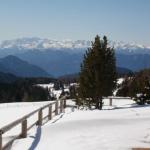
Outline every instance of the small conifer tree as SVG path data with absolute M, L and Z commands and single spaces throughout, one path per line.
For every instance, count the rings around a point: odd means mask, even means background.
M 87 50 L 84 56 L 83 61 L 81 65 L 81 69 L 79 77 L 79 97 L 81 101 L 81 103 L 89 106 L 90 108 L 93 103 L 96 107 L 96 109 L 102 109 L 103 102 L 102 100 L 103 96 L 108 96 L 112 95 L 113 89 L 115 88 L 116 84 L 116 69 L 115 58 L 114 49 L 109 47 L 108 48 L 108 43 L 107 38 L 105 35 L 102 40 L 99 39 L 101 38 L 97 35 L 94 42 L 92 42 L 92 47 Z

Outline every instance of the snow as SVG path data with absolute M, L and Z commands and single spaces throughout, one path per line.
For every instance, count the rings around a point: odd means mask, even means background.
M 125 79 L 123 78 L 118 78 L 117 80 L 117 84 L 118 86 L 122 84 L 123 83 Z M 113 94 L 114 96 L 118 93 L 117 92 L 119 89 L 118 88 L 114 90 Z
M 6 125 L 7 125 L 12 122 L 22 117 L 39 108 L 45 105 L 54 102 L 52 101 L 47 101 L 43 102 L 28 102 L 12 103 L 6 103 L 0 104 L 0 115 L 1 113 L 0 120 L 0 128 L 1 128 Z M 9 131 L 3 135 L 4 141 L 3 139 L 3 143 L 5 143 L 10 140 L 14 136 L 21 133 L 21 125 L 19 125 Z M 36 114 L 34 115 L 28 119 L 28 126 L 29 126 L 34 123 L 37 119 L 38 118 L 38 114 Z M 48 113 L 48 109 L 44 109 L 46 110 L 42 113 L 46 116 Z M 54 111 L 54 106 L 52 108 Z
M 123 78 L 119 78 L 117 81 L 118 86 L 119 85 L 122 84 L 125 79 Z
M 70 92 L 69 88 L 65 88 L 64 91 L 64 92 L 68 92 L 69 93 Z
M 150 104 L 143 107 L 137 106 L 132 100 L 122 99 L 113 99 L 113 106 L 107 109 L 109 102 L 107 98 L 103 101 L 105 105 L 103 111 L 95 110 L 79 110 L 70 108 L 66 108 L 65 112 L 54 118 L 49 122 L 40 128 L 35 127 L 28 133 L 28 137 L 24 139 L 19 139 L 14 142 L 11 149 L 14 150 L 28 150 L 46 150 L 50 149 L 55 150 L 91 150 L 125 150 L 130 149 L 134 147 L 150 147 Z M 2 114 L 6 113 L 5 117 L 1 115 L 0 121 L 0 125 L 4 125 L 10 118 L 10 121 L 17 119 L 16 116 L 18 117 L 38 107 L 48 102 L 43 103 L 29 103 L 31 104 L 26 103 L 12 106 L 9 104 L 0 105 L 0 113 Z M 73 104 L 71 100 L 69 103 Z M 5 121 L 5 123 L 2 122 Z
M 51 96 L 54 96 L 57 100 L 59 98 L 62 92 L 62 90 L 55 90 L 54 85 L 54 83 L 51 83 L 47 84 L 38 84 L 35 86 L 39 86 L 46 89 L 46 87 L 49 91 Z
M 57 40 L 43 39 L 34 37 L 32 38 L 23 38 L 11 40 L 6 40 L 0 43 L 0 48 L 4 49 L 7 48 L 12 48 L 14 47 L 20 49 L 47 49 L 51 48 L 58 49 L 62 48 L 65 49 L 63 48 L 70 49 L 74 48 L 76 49 L 81 48 L 81 49 L 89 47 L 91 44 L 91 42 L 90 41 L 82 40 L 75 40 L 77 41 L 69 40 Z
M 55 83 L 50 83 L 48 84 L 38 84 L 35 86 L 39 86 L 46 89 L 46 87 L 49 91 L 51 96 L 57 98 L 55 99 L 59 99 L 59 98 L 61 95 L 63 91 L 62 89 L 56 90 L 55 91 L 54 84 Z M 64 88 L 64 92 L 70 92 L 69 87 L 70 86 Z
M 54 83 L 51 83 L 47 84 L 38 84 L 36 85 L 44 88 L 48 88 L 49 89 L 54 87 Z
M 62 90 L 54 90 L 53 93 L 57 100 L 58 99 L 59 99 L 60 96 L 62 92 Z
M 44 101 L 46 102 L 28 102 L 12 103 L 6 103 L 0 104 L 0 115 L 1 113 L 0 120 L 0 128 L 5 125 L 12 122 L 12 121 L 16 120 L 33 111 L 40 107 L 41 107 L 51 102 L 47 101 Z M 2 115 L 3 114 L 5 115 Z
M 34 50 L 32 49 L 39 50 L 48 50 L 46 49 L 55 50 L 62 50 L 66 49 L 70 51 L 70 50 L 77 51 L 77 49 L 81 49 L 81 52 L 89 47 L 91 47 L 91 42 L 87 40 L 60 40 L 46 39 L 34 37 L 32 38 L 28 38 L 28 37 L 26 38 L 22 38 L 11 40 L 7 40 L 3 41 L 0 43 L 0 47 L 1 49 L 14 48 L 20 50 Z M 136 43 L 130 43 L 121 41 L 119 42 L 110 41 L 109 44 L 109 45 L 114 47 L 117 51 L 121 52 L 132 53 L 139 53 L 139 52 L 143 54 L 144 53 L 150 53 L 150 46 L 148 45 L 144 45 Z M 79 51 L 80 53 L 80 50 Z

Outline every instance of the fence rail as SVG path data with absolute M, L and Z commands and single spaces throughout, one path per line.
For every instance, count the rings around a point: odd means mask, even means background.
M 109 106 L 112 106 L 113 104 L 113 100 L 119 99 L 119 100 L 123 99 L 122 100 L 126 99 L 127 100 L 131 100 L 131 97 L 117 97 L 113 96 L 109 96 L 107 97 L 103 97 L 103 99 L 109 99 Z
M 54 115 L 58 115 L 58 114 L 63 112 L 65 107 L 66 107 L 66 102 L 65 98 L 63 98 L 61 99 L 56 101 L 52 103 L 45 105 L 42 107 L 41 107 L 17 120 L 16 120 L 13 122 L 1 128 L 0 129 L 0 150 L 6 150 L 13 142 L 15 140 L 19 138 L 26 138 L 27 136 L 27 131 L 34 127 L 34 126 L 39 125 L 37 126 L 42 126 L 43 124 L 43 120 L 47 119 L 49 120 L 53 119 L 52 118 L 54 112 Z M 15 136 L 9 141 L 5 144 L 3 144 L 3 134 L 7 132 L 18 125 L 21 124 L 21 133 L 20 133 L 16 136 Z M 28 125 L 28 120 L 31 116 L 35 115 L 36 114 L 38 115 L 38 119 L 33 123 L 29 126 Z M 48 108 L 48 113 L 44 118 L 43 115 L 43 110 L 45 109 Z M 55 105 L 55 109 L 53 112 L 52 107 L 54 105 Z

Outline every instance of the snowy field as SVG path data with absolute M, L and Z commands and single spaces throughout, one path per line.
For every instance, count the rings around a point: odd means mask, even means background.
M 46 102 L 28 102 L 12 103 L 6 103 L 0 104 L 0 128 L 1 128 L 6 125 L 7 125 L 12 122 L 20 118 L 41 107 L 52 102 L 44 101 Z M 4 144 L 8 141 L 14 137 L 12 136 L 19 135 L 21 132 L 21 123 L 3 135 L 3 144 Z M 38 114 L 36 114 L 34 115 L 28 119 L 28 126 L 34 123 L 38 118 Z M 48 114 L 48 110 L 47 108 L 44 112 L 44 114 Z
M 150 147 L 150 106 L 148 105 L 144 107 L 137 107 L 133 101 L 129 100 L 113 100 L 113 106 L 108 106 L 108 100 L 105 100 L 104 110 L 101 111 L 97 110 L 76 110 L 67 108 L 65 113 L 60 115 L 56 117 L 51 121 L 40 128 L 35 128 L 30 131 L 27 138 L 23 139 L 16 140 L 13 144 L 11 149 L 14 150 L 60 150 L 121 150 L 129 150 L 134 147 Z M 0 107 L 0 112 L 3 110 L 4 113 L 10 110 L 15 113 L 20 111 L 16 109 L 12 107 L 7 106 L 8 107 Z M 44 104 L 39 103 L 38 106 L 33 105 L 31 106 L 22 106 L 22 111 L 24 110 L 29 111 L 33 107 L 34 108 Z M 12 114 L 11 117 L 7 116 L 10 120 L 17 119 L 12 117 Z M 0 117 L 0 125 L 2 120 Z M 19 113 L 18 118 L 20 114 Z
M 11 122 L 16 120 L 33 111 L 45 105 L 51 103 L 47 101 L 45 102 L 28 102 L 12 103 L 6 103 L 0 104 L 0 128 L 7 124 L 11 123 Z

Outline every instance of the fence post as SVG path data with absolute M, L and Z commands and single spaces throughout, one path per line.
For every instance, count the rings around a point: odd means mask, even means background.
M 42 119 L 43 115 L 42 110 L 41 108 L 38 113 L 38 125 L 41 126 L 42 126 Z
M 22 121 L 22 129 L 21 138 L 26 138 L 27 136 L 27 119 L 26 119 Z
M 109 106 L 112 106 L 112 98 L 111 99 L 110 97 Z
M 58 100 L 56 100 L 55 107 L 55 115 L 58 115 Z
M 64 99 L 64 104 L 63 108 L 66 108 L 66 99 Z
M 64 114 L 64 100 L 62 100 L 62 111 Z
M 2 132 L 0 130 L 0 150 L 2 150 Z
M 49 106 L 48 119 L 51 120 L 52 118 L 52 105 Z
M 60 113 L 64 112 L 63 111 L 63 100 L 61 100 L 60 103 Z

